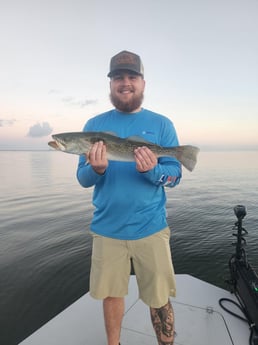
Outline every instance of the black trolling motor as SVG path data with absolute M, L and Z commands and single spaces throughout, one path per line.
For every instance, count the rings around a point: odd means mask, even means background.
M 238 205 L 234 207 L 234 212 L 237 218 L 233 230 L 237 230 L 237 233 L 232 234 L 237 238 L 237 242 L 232 244 L 236 246 L 236 250 L 229 260 L 230 280 L 227 282 L 230 284 L 231 292 L 235 294 L 240 304 L 240 308 L 244 314 L 249 325 L 251 332 L 249 342 L 252 345 L 258 345 L 258 277 L 252 266 L 248 261 L 244 247 L 246 244 L 245 236 L 249 233 L 242 227 L 243 220 L 246 215 L 246 208 L 242 205 Z

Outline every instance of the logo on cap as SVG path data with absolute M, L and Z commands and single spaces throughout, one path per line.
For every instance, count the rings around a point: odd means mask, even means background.
M 136 56 L 131 53 L 124 52 L 114 57 L 114 63 L 118 65 L 121 64 L 134 64 L 136 65 L 138 60 L 137 60 Z

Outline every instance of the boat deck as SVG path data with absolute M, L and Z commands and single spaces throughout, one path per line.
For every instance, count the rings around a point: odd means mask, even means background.
M 232 316 L 221 308 L 218 302 L 220 298 L 229 298 L 236 301 L 236 297 L 227 291 L 188 275 L 176 275 L 177 285 L 177 297 L 171 299 L 175 314 L 175 328 L 176 332 L 175 345 L 248 345 L 249 333 L 249 329 L 248 324 L 241 320 Z M 102 302 L 94 300 L 87 294 L 86 294 L 22 342 L 19 345 L 102 345 L 106 344 L 105 332 L 102 311 Z M 121 345 L 157 345 L 157 343 L 150 319 L 149 309 L 138 297 L 138 291 L 135 276 L 131 276 L 129 287 L 129 294 L 126 298 L 126 309 L 123 321 L 121 335 Z M 239 314 L 240 312 L 237 308 L 228 304 L 227 307 Z

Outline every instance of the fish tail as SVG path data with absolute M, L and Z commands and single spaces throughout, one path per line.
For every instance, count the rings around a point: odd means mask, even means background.
M 192 172 L 197 162 L 197 156 L 199 152 L 199 148 L 189 145 L 184 145 L 176 148 L 176 151 L 175 156 L 186 169 Z

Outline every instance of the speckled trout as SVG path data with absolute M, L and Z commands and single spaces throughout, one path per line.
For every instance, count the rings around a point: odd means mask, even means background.
M 122 161 L 134 161 L 134 151 L 136 148 L 144 146 L 149 148 L 157 157 L 162 157 L 167 156 L 176 158 L 184 167 L 190 171 L 192 171 L 196 165 L 199 148 L 190 145 L 186 145 L 171 147 L 163 147 L 147 141 L 142 138 L 137 136 L 125 138 L 121 138 L 113 134 L 104 132 L 70 132 L 51 135 L 54 141 L 50 141 L 47 145 L 57 150 L 73 154 L 87 154 L 94 143 L 99 141 L 103 141 L 107 148 L 107 157 L 109 160 Z

